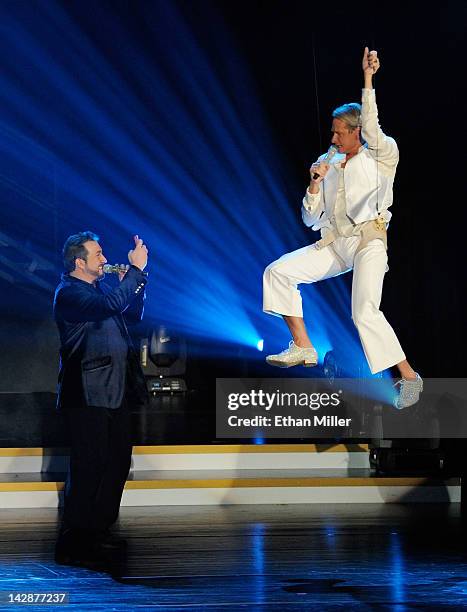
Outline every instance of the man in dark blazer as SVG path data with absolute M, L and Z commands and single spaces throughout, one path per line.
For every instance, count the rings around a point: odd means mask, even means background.
M 130 267 L 117 287 L 113 288 L 103 282 L 105 258 L 98 242 L 99 237 L 91 232 L 82 232 L 68 237 L 63 249 L 63 256 L 65 271 L 55 293 L 54 314 L 61 340 L 59 381 L 57 406 L 66 416 L 69 426 L 71 442 L 70 463 L 65 489 L 63 520 L 56 548 L 56 562 L 68 564 L 80 564 L 101 557 L 102 553 L 115 547 L 108 530 L 117 519 L 124 486 L 129 471 L 132 453 L 130 411 L 130 405 L 146 401 L 146 388 L 138 357 L 132 345 L 126 324 L 141 321 L 147 276 L 144 270 L 147 264 L 148 251 L 142 240 L 135 235 L 135 248 L 128 253 Z

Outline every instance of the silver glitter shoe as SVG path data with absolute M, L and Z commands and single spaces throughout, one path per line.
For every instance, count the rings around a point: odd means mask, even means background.
M 395 384 L 395 386 L 400 385 L 399 395 L 396 398 L 394 402 L 395 407 L 399 409 L 405 408 L 415 404 L 419 401 L 420 394 L 423 390 L 423 381 L 417 372 L 416 374 L 417 378 L 414 380 L 408 380 L 403 378 Z
M 266 357 L 266 361 L 269 365 L 286 368 L 298 365 L 302 365 L 305 367 L 309 367 L 316 366 L 318 362 L 318 356 L 317 352 L 313 347 L 309 348 L 303 348 L 296 345 L 292 340 L 289 344 L 289 348 L 276 355 L 270 355 Z

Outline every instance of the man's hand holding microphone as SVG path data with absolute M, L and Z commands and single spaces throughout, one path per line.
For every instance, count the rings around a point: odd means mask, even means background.
M 330 163 L 332 159 L 337 152 L 338 148 L 334 145 L 331 145 L 326 155 L 319 161 L 314 163 L 310 168 L 310 173 L 311 179 L 310 184 L 308 189 L 311 194 L 319 193 L 320 188 L 319 186 L 328 171 L 330 167 Z

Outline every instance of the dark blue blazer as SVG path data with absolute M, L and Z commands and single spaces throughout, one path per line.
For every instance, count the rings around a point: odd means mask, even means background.
M 61 340 L 57 408 L 65 407 L 71 402 L 84 401 L 87 405 L 115 409 L 121 405 L 125 391 L 134 401 L 145 402 L 147 393 L 144 377 L 125 323 L 136 323 L 142 319 L 147 275 L 132 265 L 117 288 L 113 288 L 101 281 L 93 285 L 64 273 L 56 290 L 53 309 Z

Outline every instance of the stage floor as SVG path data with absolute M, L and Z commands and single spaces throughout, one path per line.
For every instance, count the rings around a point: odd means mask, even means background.
M 52 559 L 57 522 L 55 510 L 0 510 L 1 609 L 13 608 L 7 602 L 8 593 L 69 593 L 68 610 L 248 610 L 267 611 L 310 610 L 410 610 L 414 609 L 459 610 L 467 607 L 467 560 L 465 541 L 461 536 L 459 505 L 339 505 L 123 508 L 116 532 L 129 541 L 128 553 L 124 563 L 114 565 L 109 573 L 56 565 Z M 35 610 L 52 608 L 35 605 Z

